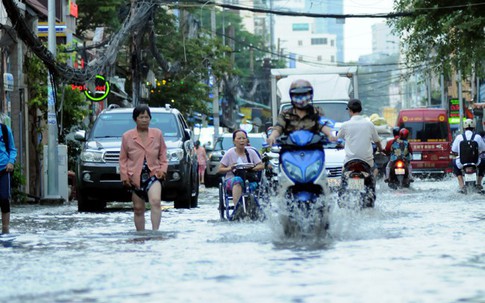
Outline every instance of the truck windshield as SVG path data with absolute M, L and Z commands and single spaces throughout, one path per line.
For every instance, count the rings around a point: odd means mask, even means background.
M 413 142 L 442 142 L 449 141 L 449 131 L 446 122 L 405 122 L 400 126 L 409 130 L 409 141 Z

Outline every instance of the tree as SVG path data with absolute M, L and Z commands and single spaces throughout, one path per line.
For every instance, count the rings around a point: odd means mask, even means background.
M 447 72 L 461 70 L 463 75 L 470 75 L 473 67 L 483 62 L 485 58 L 485 13 L 485 3 L 480 0 L 394 0 L 394 7 L 397 12 L 413 12 L 410 16 L 390 20 L 389 22 L 400 36 L 405 45 L 407 61 L 416 65 L 425 62 L 430 69 Z M 475 71 L 482 77 L 485 73 L 485 69 L 479 68 Z
M 153 57 L 146 60 L 148 65 L 154 70 L 157 82 L 148 84 L 150 91 L 149 104 L 159 106 L 166 104 L 172 104 L 187 116 L 194 112 L 209 114 L 208 105 L 212 102 L 208 85 L 209 67 L 216 77 L 221 77 L 225 73 L 230 74 L 234 72 L 230 67 L 228 58 L 223 54 L 229 49 L 222 45 L 218 39 L 212 39 L 203 33 L 194 37 L 188 37 L 188 29 L 184 28 L 185 24 L 178 26 L 176 17 L 164 9 L 158 9 L 154 19 L 155 41 L 145 41 L 145 44 L 155 43 L 157 51 L 162 54 L 165 61 L 169 62 L 172 67 L 171 71 L 167 71 L 160 67 Z
M 78 35 L 80 35 L 88 30 L 93 30 L 97 27 L 102 26 L 107 28 L 107 30 L 112 32 L 119 28 L 121 21 L 127 14 L 129 7 L 126 0 L 105 0 L 101 1 L 95 0 L 77 0 L 79 11 L 78 23 L 76 28 Z

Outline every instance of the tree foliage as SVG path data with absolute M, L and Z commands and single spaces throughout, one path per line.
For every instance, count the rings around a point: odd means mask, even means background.
M 56 109 L 58 125 L 62 120 L 62 129 L 59 129 L 58 136 L 59 142 L 64 142 L 64 138 L 73 126 L 79 126 L 88 113 L 88 103 L 83 93 L 73 89 L 66 83 L 58 83 L 56 90 Z M 47 68 L 38 57 L 34 56 L 33 53 L 28 52 L 24 61 L 24 68 L 28 90 L 29 100 L 28 98 L 29 115 L 36 118 L 39 113 L 41 117 L 47 117 Z M 42 143 L 38 141 L 38 136 L 45 132 L 46 125 L 40 123 L 35 119 L 30 121 L 29 128 L 32 140 L 32 144 L 36 150 L 36 157 L 43 153 Z M 69 56 L 64 52 L 66 45 L 59 45 L 57 51 L 59 61 L 65 63 Z M 40 157 L 35 163 L 40 163 Z M 70 159 L 75 155 L 70 154 Z
M 97 27 L 103 26 L 107 28 L 107 31 L 113 31 L 120 27 L 123 16 L 127 14 L 128 8 L 126 0 L 105 0 L 101 1 L 95 0 L 77 0 L 79 15 L 77 26 L 77 33 L 80 34 L 84 33 L 88 30 L 93 30 Z
M 209 74 L 209 67 L 216 77 L 220 77 L 225 73 L 232 73 L 228 59 L 224 54 L 227 49 L 217 40 L 212 39 L 206 35 L 189 37 L 186 29 L 178 27 L 178 21 L 175 16 L 160 8 L 157 12 L 154 20 L 156 36 L 156 45 L 158 50 L 168 62 L 177 67 L 175 72 L 168 73 L 161 69 L 153 59 L 147 60 L 157 79 L 157 83 L 148 83 L 150 91 L 149 104 L 159 106 L 166 104 L 171 104 L 187 115 L 194 112 L 209 114 L 208 105 L 212 101 L 209 97 L 210 88 L 208 84 Z M 150 40 L 145 43 L 152 43 Z
M 485 69 L 480 68 L 485 58 L 485 13 L 485 3 L 480 0 L 394 0 L 394 7 L 397 12 L 414 12 L 411 16 L 390 20 L 390 24 L 395 27 L 396 31 L 401 37 L 405 45 L 407 61 L 413 64 L 427 63 L 426 67 L 447 73 L 451 71 L 461 70 L 463 75 L 469 75 L 475 65 L 477 67 L 476 72 L 483 77 Z

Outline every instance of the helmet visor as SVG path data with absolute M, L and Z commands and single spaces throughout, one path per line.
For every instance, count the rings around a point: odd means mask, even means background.
M 311 87 L 306 86 L 304 87 L 298 87 L 290 89 L 290 97 L 292 102 L 295 107 L 299 108 L 303 108 L 305 107 L 312 101 L 313 97 L 313 88 Z
M 291 100 L 295 107 L 302 108 L 307 106 L 312 100 L 312 95 L 310 94 L 294 94 L 292 95 L 291 96 Z
M 312 94 L 313 96 L 313 88 L 309 86 L 305 86 L 303 87 L 299 87 L 291 88 L 289 92 L 290 94 L 290 96 L 294 94 Z

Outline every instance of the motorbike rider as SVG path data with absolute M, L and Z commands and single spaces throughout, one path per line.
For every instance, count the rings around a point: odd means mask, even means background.
M 399 134 L 400 128 L 397 126 L 392 129 L 393 137 L 394 138 L 388 141 L 387 141 L 386 145 L 385 150 L 384 149 L 385 154 L 389 156 L 391 151 L 391 146 L 394 141 L 399 138 Z
M 467 140 L 471 140 L 471 139 L 475 133 L 476 122 L 472 119 L 466 119 L 463 124 L 464 126 L 464 131 L 463 135 L 457 135 L 453 141 L 451 150 L 452 154 L 457 156 L 453 163 L 453 172 L 458 179 L 459 189 L 459 193 L 464 193 L 467 191 L 465 189 L 463 175 L 461 170 L 463 166 L 460 160 L 460 144 L 464 139 L 465 136 Z M 478 169 L 477 184 L 477 189 L 483 190 L 482 182 L 485 171 L 484 166 L 479 164 L 481 163 L 479 156 L 477 165 Z M 473 140 L 478 143 L 478 153 L 485 152 L 485 143 L 481 136 L 478 134 L 474 136 Z
M 347 109 L 351 119 L 343 123 L 337 135 L 337 138 L 346 140 L 344 146 L 345 152 L 344 167 L 347 162 L 357 159 L 365 161 L 371 168 L 374 167 L 373 149 L 372 144 L 374 142 L 378 151 L 382 152 L 383 150 L 381 143 L 381 140 L 373 123 L 361 115 L 362 107 L 361 101 L 357 99 L 353 99 L 348 102 Z M 374 184 L 374 175 L 371 174 Z
M 386 179 L 383 181 L 387 182 L 389 181 L 390 169 L 391 166 L 397 159 L 402 158 L 407 161 L 408 169 L 409 181 L 414 182 L 412 175 L 412 168 L 411 164 L 412 154 L 413 153 L 412 148 L 408 141 L 409 131 L 405 127 L 399 130 L 399 136 L 390 142 L 392 142 L 388 151 L 388 147 L 386 144 L 386 152 L 391 157 L 386 167 Z
M 272 146 L 278 137 L 283 134 L 287 135 L 296 130 L 309 130 L 316 133 L 318 132 L 322 132 L 328 137 L 330 141 L 336 141 L 336 137 L 332 135 L 331 123 L 328 119 L 324 118 L 322 113 L 312 105 L 313 97 L 313 88 L 309 81 L 302 79 L 298 79 L 291 83 L 289 92 L 292 108 L 282 111 L 278 116 L 277 121 L 267 139 L 267 143 Z

